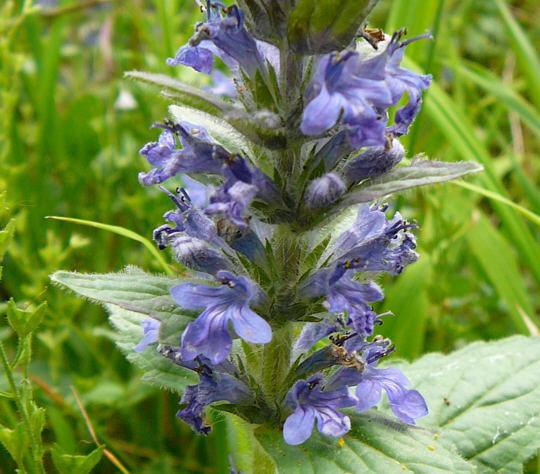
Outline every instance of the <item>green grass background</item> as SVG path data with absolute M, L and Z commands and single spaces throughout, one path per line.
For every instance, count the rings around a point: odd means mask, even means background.
M 36 399 L 47 411 L 45 443 L 57 443 L 69 453 L 89 453 L 94 446 L 70 387 L 76 387 L 99 438 L 130 471 L 145 473 L 201 473 L 226 472 L 228 454 L 234 455 L 235 442 L 228 442 L 226 421 L 216 415 L 214 432 L 207 440 L 193 435 L 189 428 L 175 418 L 178 396 L 141 385 L 138 374 L 113 345 L 105 311 L 49 285 L 48 275 L 58 269 L 98 272 L 118 271 L 129 264 L 160 272 L 159 263 L 142 244 L 102 230 L 43 218 L 49 215 L 69 216 L 122 226 L 149 238 L 169 205 L 157 190 L 140 188 L 136 174 L 147 166 L 137 150 L 156 135 L 148 126 L 166 115 L 166 103 L 148 89 L 122 79 L 123 71 L 135 69 L 171 74 L 198 85 L 203 80 L 188 68 L 169 68 L 164 62 L 189 36 L 200 14 L 192 0 L 77 0 L 43 1 L 39 9 L 28 0 L 0 1 L 0 229 L 12 218 L 13 237 L 4 260 L 3 280 L 0 284 L 0 310 L 11 296 L 21 308 L 49 303 L 44 321 L 36 335 L 30 373 L 36 387 Z M 538 244 L 540 120 L 540 62 L 536 49 L 540 35 L 540 6 L 532 0 L 382 0 L 372 16 L 371 25 L 390 31 L 406 25 L 411 36 L 431 29 L 436 40 L 416 43 L 407 50 L 408 66 L 433 73 L 435 80 L 411 134 L 403 140 L 411 157 L 419 153 L 444 161 L 475 160 L 485 166 L 485 172 L 462 183 L 451 183 L 403 193 L 395 202 L 404 215 L 419 221 L 418 243 L 422 259 L 399 277 L 383 281 L 387 296 L 382 308 L 392 310 L 396 317 L 387 317 L 381 331 L 396 341 L 398 357 L 415 358 L 428 351 L 449 351 L 477 339 L 496 339 L 515 333 L 538 334 L 540 255 Z M 12 402 L 0 396 L 0 423 L 12 423 L 17 417 Z M 0 337 L 10 354 L 15 350 L 15 338 L 2 316 Z M 13 472 L 15 466 L 6 451 L 0 448 L 0 472 Z M 104 456 L 94 472 L 119 472 Z M 132 95 L 132 108 L 123 108 L 119 96 Z M 526 469 L 536 473 L 536 459 Z M 0 391 L 7 388 L 0 377 Z

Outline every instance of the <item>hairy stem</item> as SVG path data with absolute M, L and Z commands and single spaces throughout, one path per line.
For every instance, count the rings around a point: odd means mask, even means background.
M 263 390 L 270 406 L 276 409 L 276 422 L 281 418 L 280 408 L 281 402 L 284 395 L 283 383 L 289 370 L 293 336 L 293 329 L 290 323 L 288 323 L 279 328 L 274 329 L 271 343 L 265 345 L 263 352 L 262 375 Z
M 39 447 L 35 438 L 27 408 L 21 399 L 21 395 L 17 387 L 2 343 L 0 341 L 0 361 L 10 388 L 14 396 L 14 399 L 25 427 L 25 430 L 30 441 L 30 448 L 31 454 L 30 458 L 32 462 L 29 472 L 44 473 L 42 461 L 39 451 Z

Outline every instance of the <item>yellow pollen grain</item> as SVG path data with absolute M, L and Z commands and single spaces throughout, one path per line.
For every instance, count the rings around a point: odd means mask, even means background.
M 434 439 L 437 439 L 435 440 L 439 439 L 440 436 L 439 433 L 435 433 L 434 435 Z
M 434 446 L 430 445 L 429 444 L 428 449 L 431 451 L 435 451 L 436 448 Z
M 345 442 L 343 438 L 340 438 L 337 443 L 340 447 L 343 447 L 345 444 Z

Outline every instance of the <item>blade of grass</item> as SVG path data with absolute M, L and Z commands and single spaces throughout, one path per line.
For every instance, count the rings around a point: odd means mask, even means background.
M 529 92 L 536 105 L 540 107 L 540 88 L 539 84 L 540 72 L 540 60 L 536 52 L 534 47 L 525 31 L 521 27 L 512 14 L 507 4 L 504 0 L 494 0 L 494 3 L 500 14 L 510 38 L 514 50 L 517 56 L 521 68 L 527 79 Z
M 531 130 L 535 134 L 540 138 L 540 113 L 510 87 L 497 77 L 478 64 L 462 62 L 458 63 L 453 62 L 450 66 L 461 76 L 470 80 L 501 101 L 512 111 L 516 113 L 521 119 Z
M 413 359 L 421 354 L 423 347 L 428 317 L 429 301 L 427 289 L 432 276 L 433 262 L 427 252 L 422 252 L 420 260 L 408 268 L 392 286 L 387 293 L 385 300 L 384 311 L 394 311 L 396 316 L 388 315 L 384 317 L 384 334 L 394 342 L 399 349 L 399 356 L 409 359 Z M 407 304 L 402 303 L 407 300 Z
M 467 233 L 465 237 L 469 246 L 476 258 L 507 307 L 517 330 L 525 334 L 530 333 L 520 311 L 524 311 L 532 320 L 534 314 L 526 285 L 520 273 L 518 262 L 507 239 L 494 227 L 485 215 L 477 212 L 475 217 L 476 223 Z
M 469 159 L 473 157 L 484 166 L 485 172 L 478 178 L 485 189 L 495 192 L 502 196 L 507 194 L 497 175 L 492 160 L 485 146 L 477 137 L 474 132 L 474 127 L 460 107 L 434 82 L 430 89 L 430 93 L 424 105 L 427 114 L 445 136 L 456 151 L 460 154 L 463 159 Z M 513 243 L 522 256 L 524 261 L 528 263 L 539 285 L 540 283 L 540 259 L 538 255 L 538 246 L 530 231 L 514 209 L 496 200 L 491 201 L 505 228 L 511 235 Z M 404 64 L 412 69 L 417 69 L 414 64 L 406 58 Z
M 517 210 L 531 221 L 537 225 L 540 225 L 540 216 L 531 211 L 496 193 L 485 189 L 467 182 L 456 181 L 452 181 L 451 184 L 453 184 L 465 188 L 482 195 L 490 199 L 496 200 L 509 206 Z
M 93 227 L 111 232 L 136 241 L 144 245 L 160 264 L 166 274 L 170 275 L 174 275 L 173 270 L 168 265 L 162 256 L 151 242 L 147 239 L 133 231 L 119 226 L 110 225 L 92 221 L 74 218 L 55 216 L 46 216 L 46 218 L 78 224 Z
M 513 169 L 520 183 L 523 188 L 525 195 L 535 212 L 540 212 L 540 190 L 533 181 L 533 180 L 529 178 L 514 154 L 510 154 L 509 157 L 514 167 Z
M 430 42 L 428 48 L 427 56 L 424 67 L 424 71 L 429 72 L 433 70 L 433 66 L 438 43 L 439 41 L 439 36 L 445 4 L 444 0 L 439 0 L 437 6 L 435 18 L 433 22 L 432 32 L 433 38 Z M 423 113 L 423 109 L 421 109 L 409 136 L 409 149 L 413 155 L 414 153 L 419 131 L 422 120 Z M 424 100 L 429 92 L 429 88 L 424 94 Z
M 99 442 L 92 424 L 90 419 L 86 411 L 74 386 L 70 386 L 71 390 L 75 398 L 77 404 L 85 421 L 88 430 L 94 442 L 98 447 L 104 446 Z M 103 449 L 103 454 L 124 474 L 131 474 L 124 466 L 121 462 L 113 453 L 106 449 Z

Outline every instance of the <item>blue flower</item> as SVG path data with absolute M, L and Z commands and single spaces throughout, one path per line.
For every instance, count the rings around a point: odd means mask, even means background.
M 307 91 L 306 100 L 308 104 L 304 111 L 301 126 L 302 132 L 307 135 L 319 135 L 336 124 L 341 115 L 345 123 L 366 128 L 380 128 L 381 124 L 384 132 L 385 118 L 379 110 L 391 105 L 392 99 L 390 92 L 384 82 L 385 76 L 385 66 L 384 61 L 377 58 L 362 63 L 357 52 L 347 51 L 343 53 L 333 53 L 323 56 L 319 63 L 311 84 Z M 360 146 L 375 146 L 384 144 L 384 133 L 368 140 Z
M 161 183 L 180 173 L 208 173 L 221 174 L 226 160 L 231 156 L 222 146 L 215 143 L 204 129 L 187 122 L 173 123 L 168 121 L 164 124 L 153 124 L 154 127 L 165 128 L 160 136 L 158 142 L 150 142 L 143 147 L 140 152 L 154 168 L 146 173 L 139 173 L 139 181 L 146 186 Z M 177 136 L 183 148 L 178 147 L 176 140 Z
M 250 164 L 246 159 L 239 155 L 232 154 L 226 162 L 223 173 L 227 180 L 210 198 L 210 202 L 205 211 L 207 215 L 224 215 L 234 224 L 240 228 L 246 228 L 247 224 L 243 216 L 244 212 L 249 206 L 255 197 L 264 203 L 281 203 L 279 191 L 275 183 L 258 168 Z
M 186 309 L 206 308 L 195 321 L 189 324 L 183 334 L 182 339 L 181 351 L 183 360 L 189 361 L 202 354 L 209 359 L 212 364 L 218 364 L 225 360 L 232 346 L 232 340 L 228 326 L 230 321 L 236 334 L 246 341 L 259 344 L 264 344 L 270 342 L 272 335 L 270 326 L 264 319 L 250 309 L 250 304 L 255 303 L 263 297 L 261 289 L 253 282 L 244 276 L 236 276 L 226 271 L 218 271 L 215 278 L 222 284 L 218 287 L 188 283 L 183 283 L 170 289 L 170 293 L 175 302 Z
M 359 334 L 365 336 L 373 334 L 374 325 L 380 323 L 380 316 L 373 311 L 369 303 L 379 301 L 384 297 L 381 289 L 374 281 L 363 282 L 353 279 L 358 272 L 386 272 L 392 274 L 397 274 L 403 271 L 404 267 L 417 259 L 414 236 L 404 230 L 415 226 L 405 222 L 397 212 L 392 222 L 387 220 L 383 211 L 376 206 L 366 206 L 360 207 L 355 224 L 337 238 L 328 255 L 323 256 L 329 265 L 316 271 L 303 281 L 299 291 L 303 298 L 314 299 L 325 296 L 328 309 L 336 313 L 345 312 L 348 317 L 347 324 Z
M 291 445 L 299 445 L 306 441 L 311 435 L 316 419 L 319 432 L 326 435 L 336 437 L 342 436 L 350 430 L 350 419 L 336 409 L 352 406 L 355 402 L 349 397 L 347 387 L 332 391 L 322 391 L 321 386 L 323 379 L 322 374 L 316 374 L 305 380 L 297 381 L 288 393 L 286 399 L 286 404 L 295 411 L 286 419 L 283 429 L 284 440 Z
M 355 390 L 356 398 L 356 408 L 361 412 L 370 409 L 380 401 L 383 388 L 386 392 L 390 403 L 390 407 L 394 413 L 399 419 L 408 424 L 415 425 L 415 419 L 428 415 L 428 409 L 425 401 L 421 394 L 416 390 L 409 390 L 404 388 L 411 385 L 408 379 L 397 368 L 377 369 L 369 365 L 364 370 L 361 377 L 356 381 L 357 385 Z M 343 369 L 351 372 L 354 369 Z
M 340 176 L 335 173 L 328 173 L 320 177 L 315 179 L 310 182 L 306 189 L 304 199 L 307 207 L 312 208 L 323 208 L 328 206 L 341 197 L 345 191 L 346 186 Z
M 405 423 L 414 425 L 416 418 L 422 417 L 428 414 L 427 406 L 423 397 L 418 391 L 407 389 L 412 383 L 397 368 L 380 369 L 376 368 L 378 361 L 394 350 L 389 341 L 375 338 L 372 342 L 367 342 L 361 337 L 348 339 L 345 347 L 349 354 L 347 358 L 348 364 L 337 371 L 328 382 L 327 389 L 341 388 L 345 386 L 355 386 L 355 406 L 360 413 L 373 407 L 380 401 L 383 388 L 386 392 L 390 403 L 390 407 L 396 416 Z M 350 362 L 353 358 L 356 363 L 352 369 Z
M 236 6 L 226 7 L 223 3 L 215 1 L 208 1 L 206 10 L 208 15 L 207 22 L 197 25 L 195 34 L 188 43 L 180 48 L 174 57 L 167 60 L 167 65 L 174 66 L 181 64 L 189 66 L 201 72 L 210 73 L 212 69 L 212 58 L 214 54 L 222 59 L 231 68 L 235 68 L 238 64 L 248 75 L 253 76 L 257 69 L 264 69 L 264 54 L 268 48 L 263 48 L 245 28 L 243 12 Z M 271 55 L 276 55 L 274 50 Z
M 302 328 L 300 335 L 296 341 L 293 352 L 293 359 L 295 359 L 302 354 L 308 352 L 317 342 L 333 333 L 341 331 L 345 329 L 345 324 L 341 316 L 329 313 L 318 322 L 307 322 Z
M 400 39 L 404 33 L 404 29 L 393 34 L 393 36 L 387 48 L 386 53 L 389 57 L 386 70 L 387 72 L 386 79 L 393 97 L 393 106 L 398 103 L 404 93 L 408 94 L 408 103 L 404 106 L 396 111 L 395 118 L 395 123 L 387 130 L 394 135 L 399 136 L 407 134 L 409 126 L 414 120 L 420 109 L 422 100 L 421 93 L 431 85 L 432 75 L 420 75 L 406 69 L 399 67 L 404 55 L 405 46 L 419 39 L 432 38 L 431 34 L 420 35 L 400 43 Z
M 382 147 L 369 147 L 359 155 L 351 160 L 345 165 L 344 172 L 345 177 L 351 184 L 360 182 L 365 179 L 378 177 L 386 173 L 396 166 L 403 158 L 405 153 L 404 149 L 397 139 L 393 139 L 392 142 Z
M 242 181 L 229 181 L 217 190 L 215 194 L 210 198 L 210 202 L 205 211 L 207 215 L 224 215 L 234 224 L 240 228 L 247 228 L 247 223 L 243 216 L 244 212 L 249 206 L 251 202 L 256 195 L 258 190 L 256 186 Z
M 143 330 L 143 337 L 133 350 L 136 352 L 141 352 L 149 345 L 154 343 L 158 341 L 158 336 L 160 325 L 160 321 L 150 318 L 145 318 L 141 323 Z
M 209 198 L 215 190 L 214 186 L 208 185 L 203 184 L 187 175 L 182 175 L 181 179 L 183 187 L 188 195 L 193 206 L 198 209 L 204 209 L 208 204 Z
M 219 248 L 224 247 L 225 243 L 217 234 L 217 230 L 214 222 L 204 215 L 202 211 L 194 208 L 187 192 L 182 188 L 178 188 L 178 196 L 176 196 L 161 186 L 160 189 L 169 196 L 176 206 L 176 209 L 165 213 L 163 217 L 170 223 L 174 224 L 174 228 L 166 224 L 154 230 L 153 234 L 153 238 L 161 250 L 172 244 L 170 236 L 179 232 L 183 232 L 190 236 L 204 241 L 210 243 Z
M 411 224 L 404 220 L 397 211 L 392 221 L 388 221 L 384 214 L 385 207 L 364 205 L 359 210 L 355 224 L 349 229 L 340 235 L 333 246 L 334 268 L 333 280 L 339 279 L 340 275 L 350 270 L 358 272 L 386 272 L 392 274 L 400 274 L 405 267 L 418 259 L 418 255 L 414 250 L 416 246 L 414 235 L 406 230 L 417 227 L 416 224 Z
M 403 42 L 399 41 L 404 32 L 400 31 L 394 34 L 384 51 L 378 55 L 363 59 L 358 52 L 348 50 L 341 53 L 332 53 L 322 57 L 305 96 L 307 104 L 302 117 L 301 130 L 306 135 L 319 135 L 335 125 L 340 117 L 346 125 L 348 136 L 352 146 L 359 148 L 366 146 L 385 146 L 385 133 L 391 133 L 398 136 L 406 134 L 420 107 L 421 101 L 421 91 L 428 87 L 432 76 L 423 76 L 399 67 L 406 46 L 417 39 L 429 37 L 429 35 L 422 35 Z M 410 101 L 396 112 L 395 124 L 387 129 L 388 115 L 386 109 L 397 104 L 406 92 Z
M 346 312 L 348 316 L 347 324 L 355 329 L 361 335 L 372 335 L 374 323 L 379 322 L 377 314 L 373 312 L 369 303 L 381 300 L 383 296 L 382 290 L 375 282 L 362 283 L 351 279 L 353 275 L 349 272 L 342 273 L 337 279 L 332 277 L 337 270 L 329 268 L 317 272 L 306 281 L 302 288 L 303 297 L 314 298 L 322 296 L 327 296 L 326 303 L 329 310 L 336 313 Z
M 226 401 L 236 404 L 240 404 L 248 402 L 253 396 L 247 386 L 232 375 L 221 370 L 220 367 L 213 367 L 203 364 L 197 370 L 199 374 L 200 378 L 199 384 L 187 387 L 180 401 L 181 404 L 186 404 L 186 407 L 177 412 L 177 416 L 192 427 L 195 432 L 201 434 L 208 434 L 212 428 L 205 424 L 203 417 L 204 408 L 210 404 L 219 401 Z

